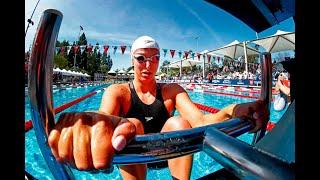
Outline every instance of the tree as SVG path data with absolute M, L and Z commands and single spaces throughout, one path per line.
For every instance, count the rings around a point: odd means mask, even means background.
M 54 55 L 54 67 L 57 68 L 57 67 L 61 69 L 65 69 L 68 65 L 68 62 L 66 58 L 59 54 L 55 54 L 57 55 Z
M 161 66 L 160 67 L 160 71 L 164 73 L 167 72 L 167 67 L 164 67 L 170 64 L 171 63 L 167 60 L 164 60 Z
M 85 34 L 86 33 L 82 33 L 80 37 L 79 36 L 79 41 L 76 43 L 79 45 L 87 45 L 87 40 Z
M 101 58 L 101 69 L 102 73 L 106 73 L 109 72 L 112 67 L 113 63 L 112 62 L 112 58 L 111 60 L 110 54 L 103 54 Z
M 99 72 L 101 73 L 102 72 L 101 63 L 101 54 L 99 50 L 99 43 L 96 43 L 96 45 L 92 54 L 89 54 L 88 52 L 88 68 L 87 70 L 90 76 L 94 77 L 94 73 L 99 73 Z

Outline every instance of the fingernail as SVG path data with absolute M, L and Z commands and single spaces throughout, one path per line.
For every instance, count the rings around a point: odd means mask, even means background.
M 120 135 L 121 136 L 117 136 L 112 143 L 112 144 L 115 150 L 116 149 L 117 151 L 121 151 L 126 145 L 126 138 L 125 140 L 124 136 Z

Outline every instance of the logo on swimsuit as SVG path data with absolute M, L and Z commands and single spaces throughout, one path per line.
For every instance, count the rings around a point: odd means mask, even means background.
M 145 117 L 146 122 L 147 122 L 153 119 L 153 117 Z

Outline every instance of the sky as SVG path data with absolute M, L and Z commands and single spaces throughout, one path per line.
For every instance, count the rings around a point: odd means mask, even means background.
M 169 51 L 165 58 L 162 51 L 161 54 L 160 66 L 164 60 L 174 61 L 178 59 L 177 51 L 182 51 L 192 50 L 195 52 L 200 52 L 206 50 L 213 50 L 228 44 L 235 40 L 237 40 L 241 42 L 254 39 L 269 36 L 276 33 L 277 30 L 291 32 L 295 32 L 295 26 L 292 18 L 282 22 L 277 25 L 258 34 L 248 26 L 230 14 L 205 1 L 197 0 L 100 0 L 40 0 L 38 5 L 35 10 L 32 19 L 34 25 L 29 27 L 25 40 L 25 51 L 28 51 L 32 45 L 36 30 L 42 14 L 47 9 L 55 9 L 63 13 L 63 18 L 58 37 L 59 41 L 67 40 L 72 43 L 77 40 L 80 33 L 85 33 L 88 43 L 94 45 L 98 43 L 102 45 L 118 46 L 123 45 L 130 46 L 136 38 L 142 35 L 147 35 L 153 37 L 159 44 L 160 48 L 176 50 L 175 58 L 171 58 Z M 110 50 L 113 63 L 112 69 L 127 69 L 131 64 L 128 47 L 123 55 L 119 49 L 115 54 Z M 25 30 L 27 27 L 27 19 L 30 18 L 38 0 L 25 0 Z M 80 32 L 80 26 L 83 26 L 83 31 Z

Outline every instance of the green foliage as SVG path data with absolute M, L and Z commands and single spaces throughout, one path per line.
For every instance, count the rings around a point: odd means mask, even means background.
M 170 64 L 171 63 L 167 60 L 164 60 L 161 66 L 160 67 L 160 71 L 164 73 L 166 73 L 167 72 L 167 68 L 165 66 Z
M 59 54 L 55 55 L 54 56 L 54 66 L 55 68 L 60 67 L 58 68 L 63 69 L 67 68 L 68 64 L 68 62 L 66 58 Z
M 110 56 L 110 54 L 103 54 L 101 57 L 101 69 L 103 70 L 100 70 L 104 73 L 107 73 L 111 69 L 113 64 L 112 60 Z
M 81 35 L 77 44 L 80 45 L 87 45 L 87 40 L 85 34 L 86 33 L 82 33 L 82 35 Z

